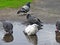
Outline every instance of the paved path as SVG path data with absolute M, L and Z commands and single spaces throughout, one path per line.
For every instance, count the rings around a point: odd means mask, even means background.
M 35 16 L 42 20 L 44 23 L 54 23 L 58 20 L 60 20 L 60 0 L 34 0 L 31 5 L 31 9 L 29 13 L 30 13 Z M 18 9 L 12 9 L 8 8 L 6 9 L 0 10 L 0 19 L 15 20 L 23 21 L 26 20 L 25 16 L 18 16 L 16 13 Z
M 35 15 L 38 15 L 38 17 L 40 17 L 40 19 L 42 19 L 43 21 L 47 23 L 55 23 L 55 22 L 60 19 L 60 0 L 35 0 L 32 6 Z M 41 15 L 39 16 L 39 15 Z

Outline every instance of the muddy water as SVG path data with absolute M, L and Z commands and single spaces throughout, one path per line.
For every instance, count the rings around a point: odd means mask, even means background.
M 40 30 L 37 34 L 38 35 L 32 36 L 27 36 L 23 33 L 23 29 L 24 30 L 26 26 L 22 24 L 19 22 L 12 22 L 13 26 L 14 26 L 13 31 L 13 35 L 10 35 L 6 36 L 6 35 L 3 28 L 2 29 L 2 24 L 0 22 L 0 45 L 60 45 L 58 44 L 60 43 L 56 42 L 55 35 L 55 29 L 56 31 L 55 26 L 54 24 L 44 24 L 43 29 Z M 8 38 L 7 39 L 7 37 L 8 37 Z

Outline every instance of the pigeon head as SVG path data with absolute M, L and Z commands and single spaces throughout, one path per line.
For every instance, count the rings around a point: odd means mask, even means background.
M 38 27 L 40 25 L 34 24 L 32 25 Z
M 13 34 L 13 30 L 5 30 L 6 32 L 6 34 Z
M 12 34 L 13 32 L 13 30 L 10 30 L 9 33 Z
M 30 7 L 30 3 L 32 2 L 28 2 L 26 5 L 29 7 Z
M 30 17 L 32 16 L 29 14 L 27 14 L 27 19 Z

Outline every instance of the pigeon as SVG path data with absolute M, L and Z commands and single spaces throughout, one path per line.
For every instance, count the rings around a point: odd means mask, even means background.
M 2 22 L 3 26 L 3 27 L 6 32 L 7 33 L 12 34 L 13 32 L 13 24 L 9 22 L 5 21 Z
M 28 25 L 23 32 L 28 35 L 35 35 L 39 30 L 38 29 L 38 25 L 36 24 L 31 24 L 33 25 Z
M 23 6 L 20 10 L 17 11 L 17 14 L 22 13 L 27 13 L 30 9 L 30 2 L 27 3 L 27 4 Z
M 41 20 L 35 17 L 30 15 L 31 14 L 27 14 L 26 19 L 27 17 L 27 22 L 28 20 L 29 24 L 35 24 L 39 25 L 39 30 L 40 29 L 42 29 L 40 27 L 44 25 L 40 24 L 42 23 Z

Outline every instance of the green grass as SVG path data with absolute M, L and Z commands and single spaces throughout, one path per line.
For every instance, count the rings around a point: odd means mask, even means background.
M 0 9 L 5 8 L 16 8 L 20 7 L 28 2 L 32 2 L 32 0 L 0 0 Z

